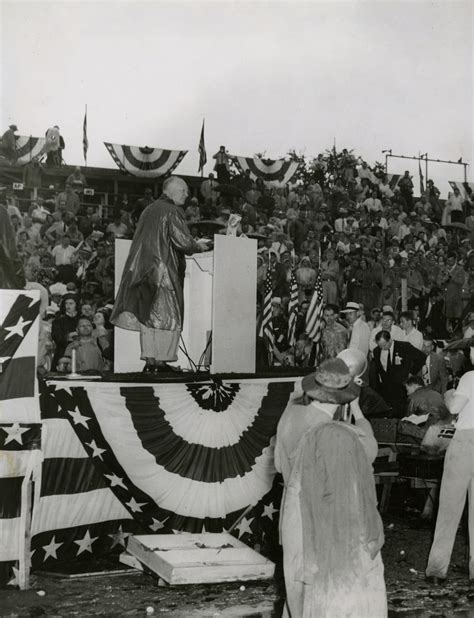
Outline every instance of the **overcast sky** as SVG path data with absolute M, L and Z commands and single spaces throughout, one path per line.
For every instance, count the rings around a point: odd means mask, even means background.
M 209 161 L 221 143 L 233 154 L 251 156 L 260 151 L 272 158 L 283 157 L 290 148 L 311 157 L 331 146 L 353 148 L 370 163 L 384 159 L 381 150 L 390 147 L 395 154 L 417 155 L 426 152 L 436 158 L 473 160 L 472 2 L 268 2 L 229 3 L 173 2 L 15 2 L 1 2 L 2 73 L 1 112 L 2 131 L 14 121 L 23 135 L 43 135 L 46 128 L 58 123 L 66 141 L 65 159 L 68 164 L 82 164 L 82 125 L 84 105 L 88 103 L 89 166 L 115 167 L 102 142 L 190 150 L 175 173 L 197 174 L 197 148 L 202 120 L 206 118 L 206 144 Z M 462 167 L 433 165 L 429 173 L 445 190 L 447 179 L 462 180 Z M 403 161 L 391 159 L 389 172 L 417 169 Z M 213 171 L 209 162 L 205 172 Z

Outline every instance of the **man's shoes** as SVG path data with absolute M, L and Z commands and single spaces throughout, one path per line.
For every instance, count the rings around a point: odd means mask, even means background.
M 147 363 L 144 367 L 142 372 L 147 374 L 151 374 L 154 373 L 154 366 Z
M 175 373 L 180 371 L 179 369 L 172 366 L 166 363 L 155 365 L 153 367 L 153 373 L 157 374 L 164 373 Z
M 446 582 L 446 578 L 439 577 L 435 576 L 425 576 L 425 581 L 430 584 L 436 586 L 441 586 L 445 584 Z

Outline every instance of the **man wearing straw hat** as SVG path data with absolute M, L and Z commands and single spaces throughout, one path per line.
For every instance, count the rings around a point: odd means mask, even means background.
M 280 518 L 280 534 L 284 555 L 284 570 L 287 598 L 284 615 L 294 617 L 319 615 L 324 616 L 337 615 L 333 613 L 311 613 L 316 599 L 323 596 L 328 607 L 337 602 L 337 596 L 328 591 L 333 589 L 318 579 L 318 571 L 325 571 L 324 565 L 319 563 L 318 554 L 311 551 L 318 546 L 311 523 L 312 517 L 311 492 L 302 490 L 306 480 L 311 479 L 310 485 L 317 493 L 324 483 L 323 467 L 319 471 L 318 451 L 312 453 L 311 465 L 302 464 L 302 446 L 319 428 L 336 425 L 336 433 L 349 431 L 358 445 L 359 452 L 365 452 L 365 464 L 360 480 L 371 497 L 355 519 L 369 517 L 373 524 L 374 552 L 371 557 L 364 551 L 359 573 L 347 572 L 352 592 L 344 599 L 344 603 L 365 602 L 364 593 L 351 595 L 360 583 L 372 602 L 377 608 L 377 617 L 386 615 L 385 587 L 383 581 L 383 567 L 378 551 L 383 543 L 383 531 L 376 509 L 374 482 L 369 463 L 375 459 L 378 448 L 370 424 L 363 416 L 358 400 L 360 388 L 355 382 L 345 362 L 337 358 L 325 361 L 315 372 L 305 377 L 302 382 L 303 397 L 292 401 L 283 414 L 278 425 L 275 449 L 275 467 L 282 473 L 285 487 Z M 332 421 L 339 407 L 348 403 L 356 426 Z M 357 539 L 360 535 L 359 524 L 363 525 L 362 521 L 351 520 L 347 535 Z M 339 475 L 330 491 L 340 497 L 345 491 L 343 479 Z M 341 554 L 340 567 L 344 571 L 348 557 Z M 365 576 L 370 571 L 368 586 Z

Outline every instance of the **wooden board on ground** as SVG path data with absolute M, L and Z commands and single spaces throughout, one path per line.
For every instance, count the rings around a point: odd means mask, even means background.
M 275 565 L 228 533 L 211 533 L 173 535 L 142 535 L 129 537 L 127 550 L 143 564 L 171 585 L 260 580 L 273 578 Z

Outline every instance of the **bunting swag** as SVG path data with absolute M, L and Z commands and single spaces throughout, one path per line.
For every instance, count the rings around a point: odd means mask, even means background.
M 152 178 L 170 175 L 179 164 L 187 153 L 187 151 L 167 150 L 156 148 L 131 146 L 115 144 L 104 142 L 107 149 L 116 164 L 122 171 L 139 177 Z
M 34 137 L 30 136 L 18 136 L 16 140 L 16 145 L 17 165 L 24 165 L 30 162 L 34 158 L 40 155 L 46 142 L 45 138 Z
M 259 177 L 266 182 L 277 182 L 288 183 L 294 175 L 299 167 L 299 163 L 294 161 L 286 161 L 285 159 L 273 160 L 268 160 L 264 159 L 247 157 L 233 156 L 232 159 L 238 169 L 241 173 L 245 173 L 247 169 L 250 170 L 250 174 L 253 180 Z
M 38 342 L 39 306 L 39 291 L 0 290 L 0 585 L 19 585 L 28 567 L 22 545 L 25 535 L 29 506 L 25 498 L 26 483 L 40 470 L 40 459 L 41 427 L 36 385 L 36 361 Z
M 461 197 L 464 199 L 472 199 L 472 195 L 474 190 L 474 183 L 463 182 L 453 181 L 449 181 L 450 186 L 454 189 L 454 188 L 458 188 L 460 192 Z
M 142 385 L 111 383 L 69 383 L 54 381 L 45 384 L 41 397 L 41 409 L 48 439 L 45 443 L 41 493 L 33 524 L 33 566 L 38 569 L 46 561 L 69 559 L 122 544 L 130 532 L 219 531 L 229 528 L 249 505 L 255 506 L 241 521 L 235 531 L 240 536 L 261 541 L 263 532 L 270 536 L 281 497 L 281 487 L 275 477 L 273 446 L 277 424 L 294 389 L 294 382 L 274 382 L 258 380 L 247 383 L 165 384 Z

